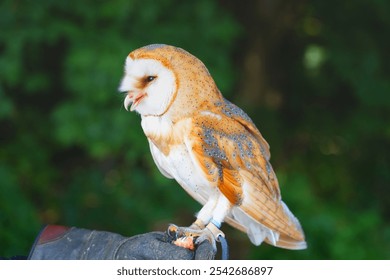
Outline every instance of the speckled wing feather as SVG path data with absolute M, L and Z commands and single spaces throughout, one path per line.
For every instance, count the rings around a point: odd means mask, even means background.
M 269 146 L 251 120 L 243 111 L 233 104 L 225 100 L 223 102 L 219 102 L 211 109 L 200 112 L 193 120 L 192 139 L 192 150 L 207 179 L 225 195 L 230 202 L 242 212 L 250 218 L 241 220 L 230 215 L 226 221 L 241 230 L 249 231 L 249 227 L 264 227 L 271 232 L 261 238 L 273 245 L 293 249 L 305 246 L 303 233 L 298 221 L 291 213 L 281 200 L 278 182 L 274 172 L 269 162 L 270 155 Z M 262 241 L 251 241 L 257 244 Z
M 245 127 L 248 132 L 256 138 L 260 147 L 261 154 L 268 160 L 270 159 L 270 154 L 269 145 L 266 141 L 262 136 L 260 132 L 247 114 L 241 109 L 226 99 L 224 99 L 223 102 L 218 102 L 214 105 L 218 106 L 221 113 L 229 117 L 238 122 Z

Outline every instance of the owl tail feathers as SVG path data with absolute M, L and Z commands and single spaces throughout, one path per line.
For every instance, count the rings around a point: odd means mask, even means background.
M 238 229 L 247 233 L 250 240 L 254 245 L 258 246 L 264 241 L 273 245 L 276 244 L 279 238 L 279 234 L 277 232 L 273 231 L 261 224 L 256 221 L 244 212 L 239 208 L 233 208 L 232 213 L 231 219 L 226 219 L 227 222 Z
M 299 221 L 295 217 L 284 204 L 282 201 L 284 210 L 294 224 L 296 228 L 301 234 L 300 238 L 293 238 L 284 233 L 280 233 L 274 230 L 272 230 L 258 222 L 244 212 L 239 208 L 233 208 L 231 215 L 226 221 L 233 226 L 247 233 L 250 240 L 254 245 L 259 246 L 263 242 L 265 242 L 276 247 L 293 250 L 302 250 L 307 248 L 307 245 L 304 239 L 304 234 L 301 228 Z
M 307 248 L 307 245 L 305 241 L 298 241 L 288 236 L 281 235 L 279 239 L 276 243 L 271 242 L 267 239 L 266 238 L 265 242 L 276 247 L 293 250 L 302 250 Z
M 282 200 L 281 204 L 285 213 L 288 217 L 290 222 L 294 226 L 297 233 L 298 233 L 294 238 L 286 234 L 282 233 L 280 234 L 279 238 L 276 243 L 275 243 L 270 240 L 265 240 L 265 242 L 277 247 L 294 250 L 302 250 L 307 248 L 307 244 L 305 241 L 305 236 L 299 221 L 298 220 L 292 213 L 287 206 Z
M 263 241 L 267 243 L 276 247 L 293 250 L 302 250 L 307 248 L 307 244 L 304 240 L 299 241 L 292 238 L 284 234 L 280 234 L 265 227 L 257 223 L 258 224 L 251 224 L 247 231 L 248 236 L 250 240 L 254 245 L 259 246 Z

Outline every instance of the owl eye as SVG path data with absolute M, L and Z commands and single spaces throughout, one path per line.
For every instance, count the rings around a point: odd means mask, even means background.
M 157 77 L 155 76 L 147 76 L 146 79 L 147 82 L 151 82 Z

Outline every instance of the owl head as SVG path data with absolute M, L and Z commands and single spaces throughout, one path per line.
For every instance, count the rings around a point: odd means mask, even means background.
M 125 72 L 118 91 L 125 92 L 124 107 L 137 112 L 143 116 L 156 116 L 169 115 L 178 117 L 189 114 L 203 106 L 210 104 L 221 98 L 220 93 L 206 67 L 199 59 L 182 49 L 172 46 L 157 44 L 152 44 L 133 51 L 127 56 L 125 64 Z

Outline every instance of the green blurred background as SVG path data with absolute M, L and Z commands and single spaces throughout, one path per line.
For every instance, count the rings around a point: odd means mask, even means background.
M 191 52 L 206 64 L 224 95 L 245 110 L 252 118 L 271 146 L 272 162 L 280 182 L 283 198 L 301 222 L 306 234 L 309 248 L 303 251 L 289 251 L 265 245 L 254 247 L 245 235 L 224 225 L 233 259 L 390 259 L 390 188 L 389 155 L 390 125 L 390 2 L 386 0 L 324 1 L 250 0 L 246 1 L 218 0 L 183 1 L 177 0 L 59 1 L 50 0 L 30 1 L 5 1 L 0 3 L 0 257 L 27 253 L 42 224 L 57 224 L 117 232 L 128 236 L 155 230 L 164 230 L 170 222 L 189 226 L 200 207 L 175 182 L 164 178 L 155 167 L 137 115 L 124 111 L 123 96 L 117 92 L 126 55 L 134 49 L 150 43 L 164 43 L 179 46 Z

